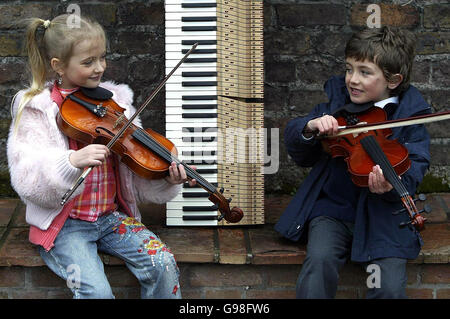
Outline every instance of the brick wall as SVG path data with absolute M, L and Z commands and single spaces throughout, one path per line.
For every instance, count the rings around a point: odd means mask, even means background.
M 295 284 L 301 267 L 297 265 L 228 265 L 206 264 L 189 264 L 183 263 L 179 264 L 181 275 L 181 286 L 183 298 L 194 299 L 288 299 L 295 298 Z M 0 299 L 36 299 L 73 298 L 71 293 L 63 280 L 58 277 L 45 266 L 39 267 L 0 267 Z M 450 267 L 446 265 L 427 264 L 421 265 L 409 264 L 407 270 L 408 280 L 406 293 L 409 298 L 416 299 L 450 299 Z M 360 267 L 354 264 L 347 264 L 341 272 L 338 291 L 335 298 L 350 299 L 364 298 L 367 289 L 365 283 L 369 274 Z M 140 289 L 136 279 L 125 266 L 106 266 L 105 271 L 112 287 L 115 297 L 119 299 L 140 298 Z
M 378 4 L 381 10 L 381 24 L 402 26 L 415 32 L 418 37 L 416 61 L 413 72 L 412 83 L 419 88 L 436 112 L 448 108 L 449 90 L 450 23 L 449 18 L 450 4 L 442 1 L 369 1 L 364 4 L 354 0 L 335 1 L 265 0 L 264 5 L 265 110 L 265 128 L 280 128 L 280 170 L 275 174 L 265 176 L 265 188 L 267 193 L 292 194 L 308 171 L 294 166 L 293 161 L 289 159 L 282 143 L 284 127 L 291 118 L 304 115 L 317 103 L 327 101 L 322 89 L 324 81 L 334 74 L 342 74 L 344 70 L 343 58 L 344 44 L 353 32 L 365 26 L 369 14 L 366 9 L 369 4 Z M 128 83 L 135 93 L 135 105 L 139 105 L 150 93 L 164 76 L 164 4 L 162 0 L 143 1 L 137 0 L 106 1 L 99 2 L 77 1 L 81 8 L 81 13 L 88 13 L 96 18 L 105 27 L 109 39 L 108 64 L 104 79 Z M 67 10 L 68 1 L 19 1 L 0 1 L 0 151 L 0 196 L 15 196 L 9 185 L 9 177 L 4 149 L 10 120 L 9 109 L 11 97 L 27 83 L 27 74 L 22 72 L 26 67 L 26 60 L 21 51 L 23 31 L 16 23 L 24 18 L 38 16 L 44 19 L 51 18 Z M 433 156 L 430 176 L 436 177 L 436 183 L 424 186 L 425 191 L 449 191 L 449 160 L 446 152 L 450 134 L 446 127 L 447 122 L 428 124 L 432 139 L 431 149 Z M 165 106 L 164 92 L 161 92 L 142 115 L 144 125 L 164 133 Z

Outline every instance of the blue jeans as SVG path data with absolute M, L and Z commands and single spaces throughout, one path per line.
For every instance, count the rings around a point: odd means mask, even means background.
M 313 298 L 317 299 L 334 298 L 336 294 L 340 271 L 350 256 L 354 224 L 345 222 L 326 216 L 321 216 L 311 219 L 309 227 L 307 250 L 307 254 L 297 281 L 296 292 L 297 298 Z M 372 285 L 367 291 L 366 298 L 370 299 L 377 298 L 387 299 L 396 298 L 406 298 L 405 290 L 407 281 L 406 270 L 406 266 L 407 260 L 400 258 L 383 258 L 374 260 L 369 263 L 360 264 L 365 268 L 370 264 L 375 265 L 379 270 L 379 284 Z
M 98 250 L 113 255 L 125 261 L 127 267 L 137 278 L 141 286 L 141 298 L 181 298 L 179 282 L 179 270 L 173 255 L 157 236 L 136 220 L 119 211 L 99 217 L 96 222 L 90 222 L 68 218 L 56 239 L 54 247 L 48 251 L 39 246 L 40 255 L 51 270 L 66 281 L 75 298 L 114 298 L 112 291 L 104 271 L 103 263 L 98 254 Z

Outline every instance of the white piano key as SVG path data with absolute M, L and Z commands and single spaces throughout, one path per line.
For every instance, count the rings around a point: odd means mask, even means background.
M 177 139 L 185 137 L 193 138 L 196 139 L 196 138 L 200 139 L 204 137 L 212 137 L 217 138 L 217 132 L 187 132 L 179 130 L 177 131 L 172 131 L 166 132 L 166 137 L 169 139 L 173 139 L 177 138 Z
M 180 13 L 199 12 L 217 12 L 216 7 L 193 8 L 183 8 L 181 4 L 182 3 L 167 3 L 166 1 L 165 8 L 165 12 L 170 13 L 174 13 L 178 12 Z
M 184 118 L 180 115 L 166 115 L 166 121 L 169 122 L 173 122 L 181 124 L 179 125 L 184 125 L 185 123 L 189 123 L 193 121 L 193 119 L 191 118 Z M 201 118 L 201 121 L 204 123 L 217 123 L 217 118 Z
M 216 92 L 217 88 L 217 86 L 182 86 L 182 83 L 169 83 L 167 82 L 165 86 L 166 87 L 166 91 L 205 91 L 212 92 L 210 91 Z
M 216 31 L 184 31 L 180 28 L 176 28 L 166 27 L 165 32 L 166 36 L 169 37 L 173 36 L 180 37 L 186 37 L 195 38 L 198 36 L 207 36 L 216 37 Z
M 184 104 L 188 105 L 192 105 L 211 104 L 217 104 L 217 100 L 192 100 L 194 101 L 188 100 L 176 99 L 172 98 L 168 98 L 166 102 L 166 107 L 180 107 Z
M 184 54 L 180 51 L 178 52 L 166 52 L 166 60 L 180 60 L 183 58 Z M 188 59 L 199 58 L 217 58 L 217 54 L 216 53 L 200 54 L 191 53 L 188 57 Z
M 207 198 L 203 201 L 197 198 L 196 201 L 192 201 L 186 204 L 184 200 L 178 201 L 171 201 L 166 204 L 168 206 L 166 206 L 168 210 L 182 210 L 184 205 L 185 206 L 189 206 L 193 207 L 198 206 L 205 207 L 205 208 L 213 206 L 214 204 L 210 201 Z M 199 211 L 199 213 L 201 212 L 206 213 L 206 212 L 210 213 L 212 211 Z
M 181 18 L 180 20 L 166 21 L 166 30 L 169 29 L 178 29 L 181 33 L 183 25 L 184 26 L 215 26 L 217 25 L 216 21 L 181 21 Z M 192 31 L 195 32 L 199 32 L 197 31 Z
M 180 42 L 178 43 L 166 43 L 165 48 L 166 53 L 169 52 L 182 52 L 183 49 L 189 49 L 193 46 L 189 45 L 182 45 L 180 40 Z M 197 49 L 217 49 L 217 45 L 212 45 L 214 44 L 208 45 L 200 45 L 200 43 L 197 47 Z
M 175 12 L 167 11 L 165 12 L 165 16 L 166 26 L 167 26 L 169 22 L 180 20 L 181 22 L 182 17 L 217 17 L 217 12 L 216 10 L 214 11 L 196 11 L 198 12 L 193 11 Z
M 207 99 L 200 99 L 203 101 L 218 101 L 216 100 L 218 99 L 213 97 L 217 95 L 216 94 L 212 94 L 211 91 L 205 90 L 207 91 L 198 91 L 184 90 L 184 89 L 180 91 L 172 91 L 168 92 L 166 89 L 166 98 L 169 99 L 178 99 L 183 100 L 182 97 L 185 96 L 211 96 L 211 99 L 205 100 Z M 196 100 L 189 100 L 190 102 L 194 102 Z
M 199 220 L 184 220 L 181 218 L 167 218 L 165 223 L 169 226 L 194 226 L 192 227 L 199 226 L 216 226 L 218 225 L 218 221 L 214 220 L 203 220 L 205 221 Z

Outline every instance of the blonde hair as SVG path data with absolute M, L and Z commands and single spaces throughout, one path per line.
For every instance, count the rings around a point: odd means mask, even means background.
M 95 21 L 87 17 L 80 17 L 79 24 L 75 25 L 68 24 L 69 14 L 63 14 L 50 21 L 37 18 L 26 19 L 27 27 L 25 42 L 25 48 L 31 73 L 31 81 L 30 86 L 23 96 L 19 104 L 16 116 L 13 117 L 14 123 L 14 131 L 16 131 L 24 107 L 34 96 L 40 93 L 44 90 L 46 82 L 55 78 L 55 73 L 51 67 L 50 62 L 52 58 L 57 58 L 61 61 L 63 66 L 67 66 L 73 51 L 74 46 L 86 39 L 95 39 L 99 37 L 106 42 L 106 37 L 103 28 Z M 43 35 L 38 34 L 40 29 L 43 29 Z M 14 104 L 14 96 L 12 105 Z

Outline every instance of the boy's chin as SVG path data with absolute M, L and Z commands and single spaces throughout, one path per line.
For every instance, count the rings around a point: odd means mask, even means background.
M 356 97 L 350 96 L 350 99 L 352 103 L 357 104 L 364 104 L 368 102 L 369 102 L 369 100 L 365 98 L 361 97 Z

